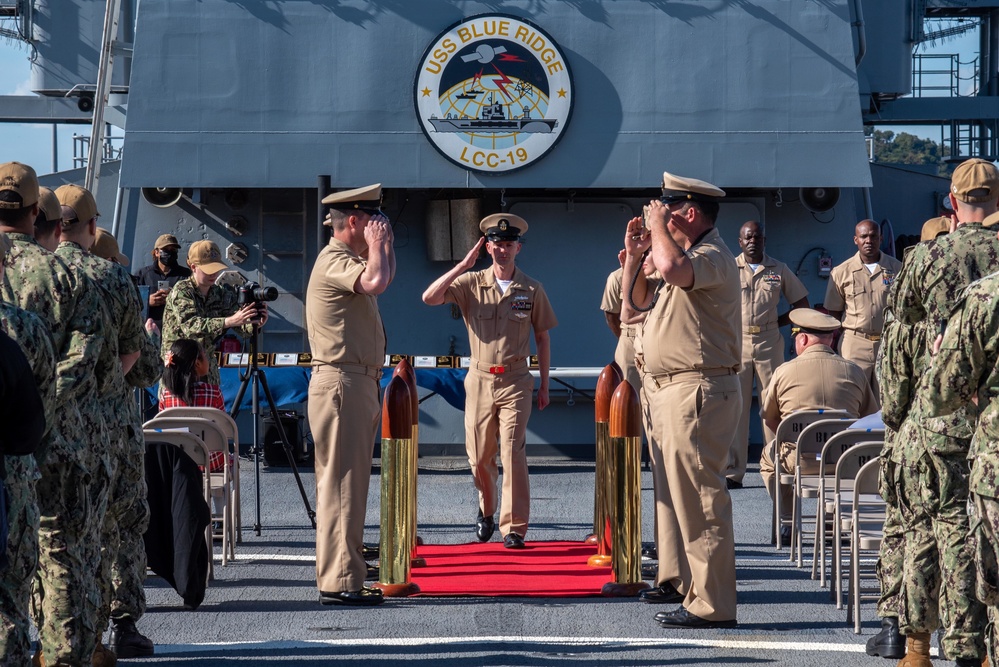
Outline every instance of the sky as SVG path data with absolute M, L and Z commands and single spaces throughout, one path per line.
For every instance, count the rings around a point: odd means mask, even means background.
M 0 161 L 17 161 L 34 166 L 39 173 L 46 173 L 73 168 L 73 135 L 89 136 L 91 129 L 89 125 L 59 125 L 56 146 L 56 164 L 53 159 L 53 132 L 51 124 L 36 125 L 5 123 L 0 123 L 0 141 L 4 147 Z M 0 38 L 0 95 L 31 95 L 29 49 L 26 44 L 6 38 Z M 977 33 L 973 31 L 961 37 L 949 39 L 938 44 L 922 45 L 919 52 L 932 53 L 960 53 L 962 61 L 970 61 L 977 56 Z M 885 128 L 897 132 L 907 132 L 940 142 L 940 129 L 935 127 L 897 127 Z M 961 76 L 967 76 L 971 72 L 965 71 Z

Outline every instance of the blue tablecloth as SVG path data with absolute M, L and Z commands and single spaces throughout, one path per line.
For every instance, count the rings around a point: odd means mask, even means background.
M 311 367 L 260 367 L 261 372 L 266 376 L 267 385 L 278 407 L 307 401 Z M 416 377 L 417 385 L 440 395 L 451 405 L 463 410 L 465 401 L 464 380 L 467 369 L 416 369 Z M 245 369 L 229 368 L 221 368 L 221 389 L 226 402 L 227 412 L 231 410 L 241 383 L 240 370 L 245 373 Z M 240 404 L 240 411 L 252 408 L 252 387 L 248 386 Z M 392 369 L 385 369 L 381 382 L 382 390 L 392 378 Z M 269 408 L 265 393 L 261 387 L 259 397 L 262 407 Z

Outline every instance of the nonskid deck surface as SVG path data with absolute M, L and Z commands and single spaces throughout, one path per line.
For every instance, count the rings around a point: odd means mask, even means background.
M 663 630 L 651 617 L 669 606 L 644 604 L 632 599 L 573 598 L 393 598 L 376 608 L 332 608 L 319 605 L 315 582 L 314 537 L 295 482 L 288 468 L 268 468 L 262 472 L 262 535 L 255 536 L 253 464 L 243 459 L 243 542 L 237 546 L 237 560 L 222 568 L 216 558 L 216 575 L 199 610 L 186 612 L 178 595 L 161 579 L 152 575 L 146 583 L 149 606 L 138 627 L 157 644 L 157 656 L 125 663 L 168 665 L 268 664 L 284 666 L 314 664 L 375 665 L 398 663 L 439 666 L 466 665 L 808 665 L 841 667 L 890 664 L 864 654 L 864 642 L 878 628 L 873 603 L 863 604 L 864 635 L 855 635 L 844 611 L 837 611 L 826 590 L 810 579 L 810 567 L 799 569 L 787 561 L 787 550 L 776 552 L 769 541 L 770 502 L 755 468 L 747 475 L 745 489 L 732 491 L 738 567 L 739 627 L 733 630 Z M 531 466 L 532 516 L 528 540 L 579 540 L 592 530 L 593 463 L 539 460 Z M 421 458 L 419 482 L 419 534 L 429 543 L 458 543 L 473 541 L 476 495 L 463 460 Z M 376 464 L 370 483 L 365 541 L 378 542 L 379 470 Z M 642 471 L 644 540 L 651 541 L 652 507 L 651 474 Z M 312 469 L 301 470 L 311 503 L 315 497 Z

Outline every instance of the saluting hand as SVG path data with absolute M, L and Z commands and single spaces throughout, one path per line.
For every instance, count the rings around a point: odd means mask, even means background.
M 471 269 L 475 264 L 478 258 L 479 253 L 483 245 L 486 241 L 485 237 L 481 237 L 472 249 L 468 252 L 463 260 L 459 263 L 458 267 L 463 271 Z
M 633 217 L 628 223 L 624 240 L 625 251 L 630 255 L 634 256 L 641 255 L 651 244 L 651 238 L 648 230 L 644 227 L 643 222 L 641 217 Z
M 380 215 L 376 215 L 370 219 L 364 230 L 364 236 L 366 243 L 370 246 L 391 242 L 392 238 L 392 231 L 387 219 Z

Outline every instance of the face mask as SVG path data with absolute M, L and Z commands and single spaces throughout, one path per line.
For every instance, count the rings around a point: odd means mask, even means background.
M 176 251 L 166 250 L 159 250 L 159 261 L 163 264 L 169 266 L 173 266 L 177 264 L 177 259 L 178 255 Z

